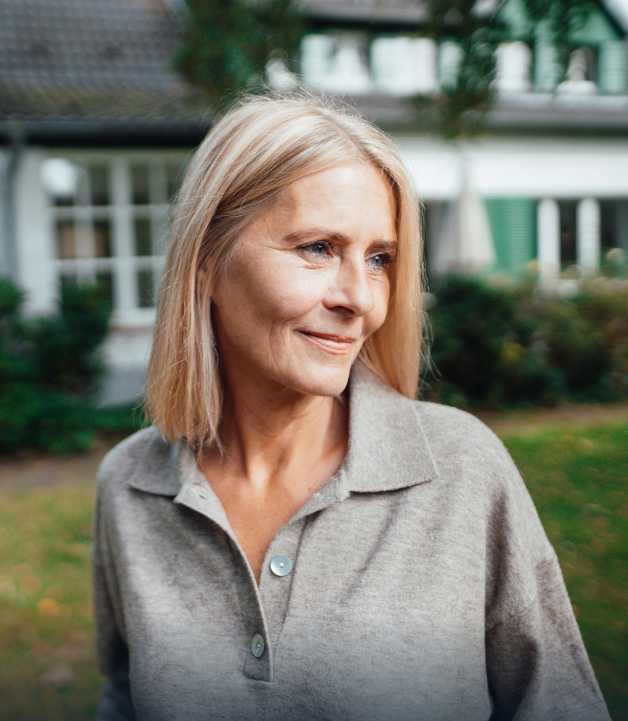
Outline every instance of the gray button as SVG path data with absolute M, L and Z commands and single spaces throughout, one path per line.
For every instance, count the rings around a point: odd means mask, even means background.
M 260 658 L 264 654 L 265 648 L 265 642 L 263 636 L 259 634 L 254 634 L 251 640 L 250 647 L 251 652 L 256 658 Z
M 271 558 L 270 563 L 270 568 L 273 574 L 277 576 L 285 576 L 291 572 L 293 566 L 293 562 L 289 557 L 282 555 L 276 555 Z

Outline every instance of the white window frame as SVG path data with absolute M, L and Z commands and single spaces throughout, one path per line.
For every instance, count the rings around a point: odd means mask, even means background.
M 113 306 L 111 326 L 119 328 L 146 327 L 155 323 L 155 307 L 140 307 L 137 271 L 150 268 L 155 274 L 155 300 L 165 260 L 165 247 L 157 254 L 153 245 L 153 256 L 135 256 L 133 240 L 134 236 L 133 222 L 136 217 L 149 217 L 153 231 L 160 222 L 166 235 L 171 212 L 167 196 L 166 162 L 185 164 L 190 159 L 191 151 L 154 149 L 128 151 L 124 150 L 89 151 L 69 149 L 49 149 L 45 158 L 63 158 L 72 162 L 108 165 L 110 181 L 110 204 L 101 206 L 92 205 L 56 206 L 46 193 L 47 224 L 51 247 L 54 281 L 58 293 L 60 274 L 74 272 L 80 278 L 93 280 L 99 269 L 112 270 Z M 57 258 L 56 221 L 65 218 L 80 219 L 90 224 L 99 218 L 108 218 L 111 224 L 111 257 L 101 258 L 89 257 L 66 259 Z M 149 204 L 134 205 L 132 195 L 131 168 L 134 163 L 151 165 L 149 177 Z M 84 241 L 89 252 L 89 244 L 93 238 L 90 234 Z

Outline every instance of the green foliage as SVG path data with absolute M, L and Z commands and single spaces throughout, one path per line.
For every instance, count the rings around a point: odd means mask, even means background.
M 458 41 L 461 54 L 459 70 L 455 84 L 443 87 L 436 95 L 421 95 L 416 98 L 418 109 L 423 110 L 432 107 L 436 110 L 439 130 L 446 138 L 478 135 L 484 131 L 487 113 L 495 102 L 494 82 L 496 67 L 496 51 L 500 41 L 509 39 L 509 32 L 502 18 L 501 11 L 508 0 L 502 0 L 491 15 L 478 14 L 476 0 L 427 0 L 427 33 L 438 42 L 453 38 Z M 519 0 L 528 18 L 527 35 L 532 38 L 539 23 L 546 23 L 550 41 L 555 49 L 560 78 L 564 79 L 572 46 L 572 35 L 583 27 L 589 16 L 600 4 L 595 0 Z
M 23 295 L 9 280 L 0 280 L 0 452 L 11 452 L 28 448 L 59 452 L 85 450 L 91 446 L 95 428 L 93 402 L 103 370 L 103 364 L 98 352 L 106 334 L 111 310 L 97 286 L 71 285 L 64 287 L 57 313 L 47 317 L 23 318 L 19 314 Z
M 149 425 L 149 421 L 145 420 L 143 413 L 143 405 L 141 400 L 135 403 L 125 404 L 114 406 L 110 406 L 103 408 L 98 408 L 94 413 L 93 419 L 95 427 L 99 433 L 113 436 L 128 435 L 140 429 Z
M 600 277 L 583 284 L 580 294 L 574 300 L 578 311 L 596 330 L 596 334 L 602 347 L 602 353 L 608 358 L 610 391 L 614 397 L 628 397 L 628 282 Z
M 590 15 L 601 4 L 595 0 L 543 0 L 523 0 L 530 24 L 530 32 L 536 24 L 543 22 L 547 23 L 551 40 L 555 50 L 559 69 L 559 82 L 564 80 L 570 54 L 573 48 L 572 43 L 572 37 L 579 30 L 583 28 Z
M 431 350 L 431 366 L 424 368 L 421 393 L 425 397 L 454 405 L 500 407 L 539 404 L 551 405 L 563 400 L 586 401 L 610 401 L 628 397 L 628 285 L 613 286 L 612 291 L 599 279 L 591 284 L 583 283 L 580 292 L 568 299 L 543 294 L 527 281 L 502 288 L 476 277 L 449 275 L 434 285 L 436 302 L 430 313 L 433 342 Z
M 303 32 L 302 20 L 294 8 L 292 0 L 259 0 L 253 3 L 248 0 L 186 0 L 186 7 L 182 13 L 183 39 L 174 58 L 175 67 L 191 82 L 203 90 L 214 108 L 218 108 L 228 98 L 245 89 L 251 90 L 264 84 L 264 73 L 267 61 L 274 55 L 289 59 L 296 55 Z
M 500 364 L 501 350 L 511 327 L 514 311 L 512 298 L 498 290 L 469 278 L 451 275 L 443 280 L 436 291 L 437 303 L 431 315 L 435 338 L 432 354 L 432 359 L 447 385 L 457 387 L 472 401 L 479 401 L 492 392 L 496 370 Z
M 503 36 L 502 29 L 493 17 L 488 19 L 476 13 L 474 0 L 427 0 L 427 33 L 437 41 L 455 38 L 462 53 L 454 84 L 445 84 L 437 95 L 419 95 L 416 99 L 418 109 L 423 110 L 433 105 L 439 118 L 438 126 L 445 137 L 454 138 L 464 135 L 474 135 L 481 132 L 485 115 L 493 104 L 495 99 L 494 81 L 496 68 L 496 49 Z

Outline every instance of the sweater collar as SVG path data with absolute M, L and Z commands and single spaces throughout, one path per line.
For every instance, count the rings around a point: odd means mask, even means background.
M 342 496 L 354 492 L 383 492 L 428 482 L 438 477 L 438 471 L 420 419 L 418 403 L 400 394 L 385 383 L 361 361 L 357 359 L 351 370 L 348 387 L 349 395 L 349 441 L 347 454 L 341 468 Z M 163 440 L 156 426 L 144 430 L 150 437 L 128 480 L 129 485 L 139 490 L 159 495 L 176 496 L 190 475 L 201 477 L 192 453 L 183 438 L 172 444 Z
M 438 471 L 420 419 L 418 405 L 415 401 L 403 396 L 384 382 L 361 361 L 357 361 L 352 368 L 349 386 L 349 445 L 345 463 L 344 488 L 350 492 L 373 492 L 394 490 L 430 481 L 438 477 Z

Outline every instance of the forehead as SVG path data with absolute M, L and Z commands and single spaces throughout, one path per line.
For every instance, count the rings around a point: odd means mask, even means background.
M 285 221 L 299 219 L 325 220 L 331 218 L 338 220 L 373 222 L 380 227 L 387 226 L 387 235 L 394 234 L 395 198 L 390 184 L 381 170 L 366 162 L 352 162 L 331 167 L 303 177 L 295 181 L 281 192 L 273 208 L 273 213 L 277 218 Z

